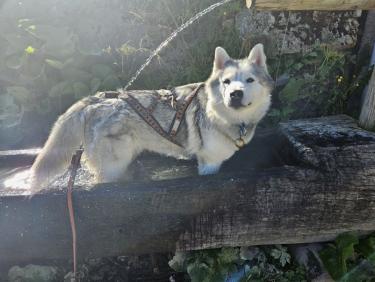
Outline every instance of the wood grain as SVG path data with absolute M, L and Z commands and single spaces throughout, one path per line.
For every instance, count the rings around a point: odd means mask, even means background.
M 261 10 L 324 10 L 328 11 L 347 10 L 371 10 L 375 9 L 375 0 L 323 0 L 319 1 L 313 0 L 246 0 L 246 6 L 249 8 L 253 8 Z
M 359 121 L 360 126 L 368 130 L 375 130 L 375 69 L 374 67 L 368 86 L 368 88 L 364 96 L 363 104 L 361 110 Z
M 74 205 L 76 214 L 79 258 L 111 256 L 136 253 L 213 248 L 225 246 L 311 242 L 330 240 L 342 232 L 353 230 L 363 232 L 375 230 L 375 134 L 359 128 L 353 119 L 345 116 L 335 116 L 325 118 L 291 121 L 282 125 L 266 139 L 274 141 L 274 145 L 264 142 L 262 152 L 277 150 L 282 161 L 271 160 L 266 166 L 246 166 L 246 162 L 251 158 L 251 153 L 257 146 L 250 146 L 234 158 L 235 163 L 229 163 L 219 175 L 200 177 L 195 175 L 174 179 L 127 183 L 98 184 L 87 191 L 84 186 L 74 191 Z M 37 195 L 30 199 L 13 193 L 9 195 L 3 190 L 0 195 L 0 261 L 28 261 L 38 259 L 66 259 L 71 257 L 71 242 L 67 207 L 63 191 L 54 190 Z M 184 165 L 195 166 L 194 162 Z M 163 158 L 159 158 L 159 163 L 163 163 Z

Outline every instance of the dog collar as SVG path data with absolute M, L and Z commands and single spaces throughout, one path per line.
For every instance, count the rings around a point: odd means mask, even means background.
M 246 124 L 242 122 L 239 126 L 239 138 L 237 138 L 234 142 L 236 146 L 236 147 L 240 149 L 244 147 L 245 143 L 245 140 L 242 138 L 246 136 L 247 132 Z

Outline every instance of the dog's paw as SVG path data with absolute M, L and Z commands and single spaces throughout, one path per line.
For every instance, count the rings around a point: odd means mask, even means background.
M 199 164 L 198 167 L 198 171 L 199 175 L 204 175 L 215 174 L 219 171 L 221 164 Z

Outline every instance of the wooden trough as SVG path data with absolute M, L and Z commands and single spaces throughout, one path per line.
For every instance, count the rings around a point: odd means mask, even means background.
M 177 161 L 155 156 L 144 156 L 135 162 L 139 176 L 150 175 L 153 179 L 124 184 L 120 183 L 100 184 L 93 187 L 76 187 L 74 191 L 74 204 L 77 225 L 79 258 L 113 256 L 134 253 L 147 253 L 180 250 L 191 250 L 231 246 L 311 242 L 330 240 L 342 232 L 349 231 L 367 232 L 375 229 L 375 134 L 359 128 L 354 120 L 344 115 L 320 118 L 290 121 L 271 131 L 258 130 L 252 143 L 229 160 L 218 175 L 202 177 L 196 175 L 195 162 Z M 0 191 L 0 263 L 34 261 L 40 259 L 71 259 L 71 238 L 65 192 L 57 189 L 41 193 L 30 199 L 22 195 L 22 191 L 10 190 L 3 187 Z M 23 164 L 33 161 L 24 154 Z M 6 160 L 17 159 L 17 155 L 8 156 Z M 160 171 L 154 178 L 155 170 Z

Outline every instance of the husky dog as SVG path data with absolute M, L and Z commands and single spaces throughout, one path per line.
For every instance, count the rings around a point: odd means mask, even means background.
M 204 84 L 192 84 L 176 87 L 173 92 L 176 103 L 186 100 L 194 90 L 197 93 L 183 112 L 180 126 L 173 142 L 155 130 L 129 102 L 118 97 L 130 93 L 144 109 L 153 108 L 152 115 L 162 129 L 167 130 L 176 113 L 173 109 L 173 103 L 165 103 L 171 95 L 169 90 L 147 91 L 118 91 L 120 96 L 108 98 L 101 93 L 82 99 L 69 108 L 56 122 L 43 149 L 32 166 L 32 187 L 36 192 L 66 169 L 75 150 L 83 145 L 85 150 L 84 154 L 88 167 L 95 175 L 98 182 L 109 182 L 118 180 L 124 173 L 134 158 L 143 151 L 150 151 L 177 158 L 196 158 L 198 162 L 198 170 L 201 175 L 216 173 L 220 168 L 221 164 L 252 139 L 257 124 L 265 115 L 270 106 L 273 81 L 268 73 L 263 45 L 256 44 L 247 58 L 240 60 L 231 59 L 222 47 L 216 47 L 212 73 Z M 154 95 L 158 96 L 156 104 Z

